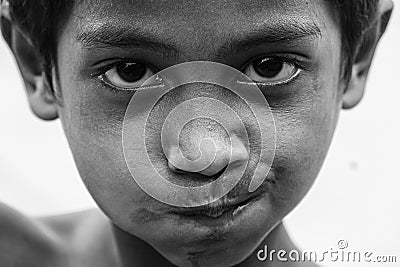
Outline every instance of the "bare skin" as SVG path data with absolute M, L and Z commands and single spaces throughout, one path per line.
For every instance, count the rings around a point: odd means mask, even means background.
M 393 9 L 391 0 L 383 0 L 376 21 L 352 66 L 353 73 L 348 84 L 342 79 L 342 35 L 336 17 L 325 1 L 303 0 L 267 1 L 263 0 L 205 1 L 178 1 L 85 0 L 75 4 L 57 33 L 56 61 L 53 67 L 53 93 L 43 73 L 37 51 L 18 30 L 18 25 L 9 24 L 6 39 L 15 56 L 25 83 L 30 104 L 34 113 L 44 120 L 60 119 L 82 180 L 102 211 L 91 211 L 57 217 L 35 219 L 26 217 L 5 206 L 0 206 L 0 266 L 123 266 L 235 266 L 246 267 L 315 266 L 308 262 L 262 262 L 257 259 L 257 252 L 266 245 L 275 250 L 290 250 L 295 249 L 282 224 L 284 217 L 297 206 L 309 190 L 317 177 L 329 148 L 341 110 L 355 107 L 362 98 L 375 49 L 385 29 L 382 17 Z M 256 156 L 264 148 L 257 142 L 260 131 L 257 121 L 239 97 L 213 85 L 189 84 L 165 96 L 154 107 L 146 141 L 152 146 L 147 155 L 171 180 L 175 179 L 184 184 L 205 183 L 210 175 L 225 167 L 227 161 L 224 153 L 203 172 L 174 168 L 163 153 L 173 153 L 173 145 L 167 144 L 166 151 L 162 150 L 157 134 L 157 127 L 161 127 L 167 112 L 184 99 L 203 97 L 219 99 L 240 114 L 250 136 L 251 151 L 236 149 L 233 156 L 246 157 L 249 163 L 241 181 L 226 197 L 224 201 L 242 201 L 246 203 L 239 215 L 231 218 L 214 220 L 212 216 L 192 217 L 146 194 L 132 178 L 124 157 L 121 131 L 126 108 L 135 91 L 125 89 L 149 78 L 130 70 L 131 66 L 139 66 L 151 75 L 174 65 L 193 61 L 205 61 L 222 63 L 241 71 L 257 82 L 274 115 L 277 140 L 275 158 L 270 172 L 265 174 L 265 182 L 251 195 L 248 190 L 252 170 L 259 164 L 266 164 Z M 199 122 L 188 125 L 182 139 L 190 156 L 198 134 L 212 134 L 217 142 L 224 143 L 224 133 L 216 126 L 210 132 Z M 254 71 L 256 60 L 268 64 L 266 73 Z M 238 136 L 238 144 L 244 144 L 243 137 Z M 191 110 L 195 116 L 202 107 Z

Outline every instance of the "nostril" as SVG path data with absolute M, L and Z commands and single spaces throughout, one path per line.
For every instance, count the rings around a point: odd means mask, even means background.
M 168 164 L 169 169 L 174 172 L 180 174 L 187 172 L 183 170 L 174 166 L 170 161 Z
M 207 177 L 207 180 L 213 180 L 217 179 L 225 172 L 228 167 L 228 165 L 223 168 L 222 170 L 217 173 L 213 175 L 206 175 L 196 172 L 185 171 L 185 170 L 175 167 L 174 165 L 169 162 L 168 165 L 169 169 L 173 172 L 177 174 L 189 174 L 198 175 L 202 176 Z
M 213 179 L 216 179 L 220 177 L 226 170 L 228 166 L 225 166 L 221 171 L 216 174 L 210 177 Z

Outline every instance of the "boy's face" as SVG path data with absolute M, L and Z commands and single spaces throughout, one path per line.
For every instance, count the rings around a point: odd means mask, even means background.
M 59 35 L 58 55 L 59 89 L 63 97 L 59 113 L 79 171 L 91 194 L 103 210 L 117 226 L 151 244 L 163 255 L 176 264 L 184 265 L 189 255 L 195 255 L 206 266 L 218 266 L 234 264 L 246 258 L 265 237 L 299 202 L 310 188 L 318 173 L 328 150 L 342 103 L 343 85 L 340 81 L 341 38 L 338 26 L 325 2 L 314 0 L 254 0 L 214 1 L 154 0 L 142 1 L 120 0 L 86 0 L 76 6 Z M 115 89 L 109 86 L 139 84 L 158 71 L 177 64 L 190 61 L 210 61 L 222 63 L 240 70 L 253 79 L 281 79 L 283 84 L 260 87 L 271 108 L 276 126 L 276 154 L 270 173 L 259 189 L 251 195 L 255 200 L 233 219 L 202 216 L 179 215 L 175 208 L 157 201 L 142 191 L 132 178 L 124 158 L 122 143 L 122 125 L 126 109 L 134 92 Z M 200 84 L 191 84 L 175 89 L 157 103 L 150 119 L 155 129 L 162 124 L 168 112 L 182 101 L 201 96 L 218 99 L 229 104 L 240 114 L 250 136 L 258 136 L 257 123 L 239 97 L 217 86 Z M 153 145 L 149 155 L 166 176 L 176 180 L 185 177 L 193 182 L 208 176 L 188 173 L 183 176 L 169 167 L 157 134 L 150 131 L 146 138 Z M 198 133 L 207 132 L 207 122 L 200 120 L 186 125 L 182 139 L 190 155 L 190 143 Z M 229 195 L 228 199 L 249 197 L 247 175 Z M 255 72 L 251 62 L 261 58 L 274 58 L 265 72 Z M 254 153 L 260 149 L 249 152 L 249 169 L 260 163 Z M 216 126 L 211 130 L 213 138 L 225 139 L 224 132 Z M 109 79 L 105 84 L 98 76 Z M 128 65 L 137 62 L 145 65 Z M 320 34 L 315 31 L 318 26 Z

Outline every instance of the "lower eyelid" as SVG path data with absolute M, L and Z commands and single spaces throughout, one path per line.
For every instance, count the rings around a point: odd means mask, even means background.
M 105 74 L 100 74 L 102 75 L 97 76 L 97 78 L 101 83 L 101 84 L 109 89 L 113 90 L 114 91 L 136 91 L 136 88 L 126 88 L 118 87 L 114 85 L 110 82 L 108 82 L 105 76 Z
M 296 72 L 291 77 L 284 81 L 280 82 L 270 82 L 272 83 L 265 82 L 261 82 L 251 81 L 253 82 L 242 81 L 238 80 L 237 82 L 240 84 L 250 85 L 253 84 L 260 86 L 275 86 L 284 85 L 292 82 L 300 75 L 303 70 L 301 68 L 297 68 Z
M 283 85 L 289 83 L 293 81 L 301 74 L 302 70 L 301 68 L 297 68 L 297 69 L 292 76 L 284 81 L 276 83 L 274 84 L 273 82 L 271 86 L 276 85 Z
M 100 75 L 99 74 L 98 78 L 102 84 L 104 86 L 113 91 L 118 92 L 136 92 L 140 90 L 145 90 L 150 89 L 161 88 L 165 86 L 165 84 L 153 85 L 136 87 L 132 88 L 128 88 L 118 87 L 108 82 L 104 79 L 104 74 Z

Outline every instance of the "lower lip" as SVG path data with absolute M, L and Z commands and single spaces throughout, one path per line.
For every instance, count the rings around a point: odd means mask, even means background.
M 197 215 L 197 214 L 174 213 L 170 213 L 180 219 L 178 220 L 190 221 L 194 223 L 202 226 L 213 227 L 217 227 L 222 226 L 227 227 L 234 224 L 247 218 L 251 218 L 257 210 L 259 210 L 261 196 L 250 199 L 246 202 L 242 203 L 238 206 L 234 206 L 230 209 L 226 211 L 218 217 L 213 217 L 202 214 Z

